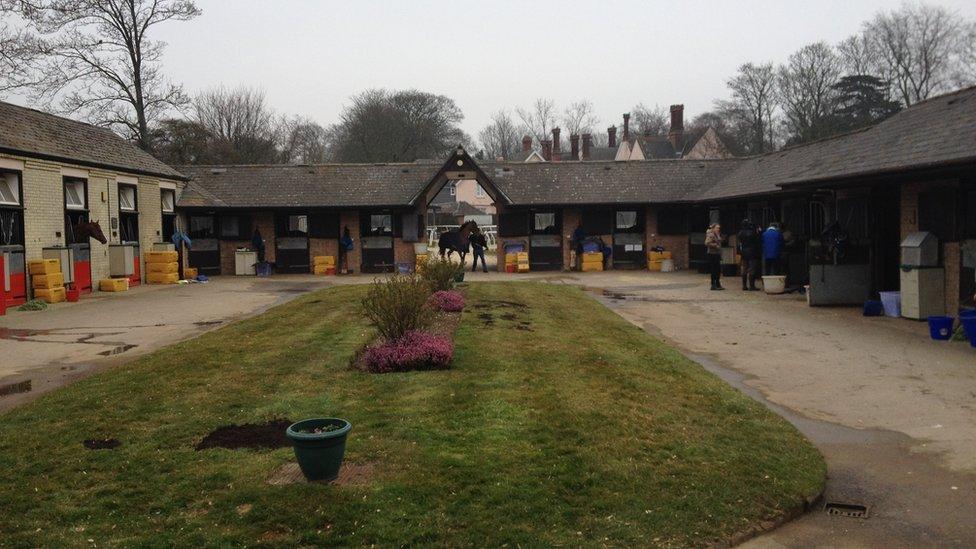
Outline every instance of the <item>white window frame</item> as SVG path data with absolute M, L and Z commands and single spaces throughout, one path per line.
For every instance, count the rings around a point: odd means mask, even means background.
M 118 184 L 118 199 L 120 212 L 133 212 L 137 211 L 137 189 L 134 185 L 126 184 Z M 124 205 L 122 197 L 131 192 L 131 199 L 129 205 Z
M 87 181 L 80 179 L 71 179 L 63 182 L 64 190 L 65 209 L 69 210 L 84 211 L 88 210 L 87 198 L 86 193 Z M 68 190 L 69 185 L 70 186 L 78 190 L 78 196 L 81 200 L 80 204 L 69 203 L 68 200 L 69 195 Z
M 476 183 L 476 190 L 475 194 L 477 198 L 484 198 L 486 194 L 485 190 L 484 189 L 480 184 L 481 183 Z
M 176 193 L 175 189 L 161 189 L 161 210 L 163 213 L 170 214 L 175 213 Z M 168 208 L 166 201 L 163 197 L 167 196 L 172 197 L 172 203 Z
M 455 183 L 451 183 L 450 186 L 450 195 L 452 196 L 456 196 L 457 192 L 457 187 Z
M 20 179 L 20 174 L 13 172 L 0 172 L 3 177 L 0 183 L 0 205 L 13 206 L 21 206 Z M 11 199 L 4 198 L 3 192 L 10 193 Z

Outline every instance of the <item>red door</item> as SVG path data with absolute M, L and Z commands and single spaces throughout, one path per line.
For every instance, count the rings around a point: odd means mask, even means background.
M 8 307 L 20 305 L 26 301 L 26 281 L 24 259 L 24 255 L 23 251 L 13 251 L 11 252 L 0 252 L 0 291 L 4 292 L 6 299 L 6 303 Z
M 141 272 L 140 249 L 138 246 L 134 247 L 133 270 L 133 274 L 129 278 L 129 286 L 135 286 L 140 284 L 141 280 Z
M 74 250 L 74 288 L 80 290 L 81 293 L 91 293 L 92 289 L 91 264 L 90 255 L 90 246 L 86 244 L 74 244 L 71 246 Z

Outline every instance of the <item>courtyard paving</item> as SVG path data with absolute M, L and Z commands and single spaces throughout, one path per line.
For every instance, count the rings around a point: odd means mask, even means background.
M 469 280 L 541 280 L 584 287 L 611 309 L 653 335 L 666 340 L 711 371 L 786 417 L 812 440 L 826 456 L 829 467 L 826 500 L 867 505 L 868 519 L 845 518 L 815 511 L 749 543 L 760 547 L 836 546 L 840 547 L 971 546 L 976 534 L 970 511 L 976 495 L 976 350 L 963 343 L 930 341 L 925 323 L 883 318 L 865 318 L 854 308 L 808 308 L 800 295 L 773 296 L 739 291 L 731 280 L 727 292 L 709 292 L 705 276 L 689 273 L 615 272 L 597 273 L 468 274 Z M 82 376 L 263 310 L 329 284 L 367 283 L 372 276 L 318 277 L 295 275 L 265 279 L 218 277 L 208 284 L 173 287 L 142 287 L 121 295 L 101 295 L 36 313 L 10 312 L 0 322 L 0 387 L 31 379 L 30 392 L 0 396 L 0 410 L 10 408 Z

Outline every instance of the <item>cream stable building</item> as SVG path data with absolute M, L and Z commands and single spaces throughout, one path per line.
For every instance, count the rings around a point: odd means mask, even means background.
M 26 262 L 57 254 L 73 258 L 68 279 L 83 293 L 98 291 L 98 281 L 112 276 L 110 256 L 121 252 L 112 247 L 126 244 L 132 257 L 130 284 L 137 284 L 145 280 L 142 252 L 152 249 L 153 244 L 168 241 L 177 224 L 175 206 L 184 185 L 185 177 L 108 130 L 15 105 L 0 102 L 0 271 L 0 283 L 9 307 L 32 297 Z M 78 223 L 99 223 L 107 243 L 74 234 Z

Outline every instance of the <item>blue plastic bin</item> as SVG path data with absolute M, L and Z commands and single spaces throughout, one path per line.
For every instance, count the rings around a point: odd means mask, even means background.
M 255 264 L 256 270 L 256 275 L 260 277 L 266 277 L 271 275 L 271 262 L 259 262 Z
M 933 340 L 949 340 L 953 333 L 954 317 L 950 316 L 929 316 L 928 320 L 930 335 Z
M 874 317 L 883 315 L 883 305 L 881 301 L 877 300 L 868 300 L 864 302 L 863 315 L 865 316 Z
M 965 316 L 960 319 L 964 329 L 965 334 L 972 347 L 976 348 L 976 316 Z

